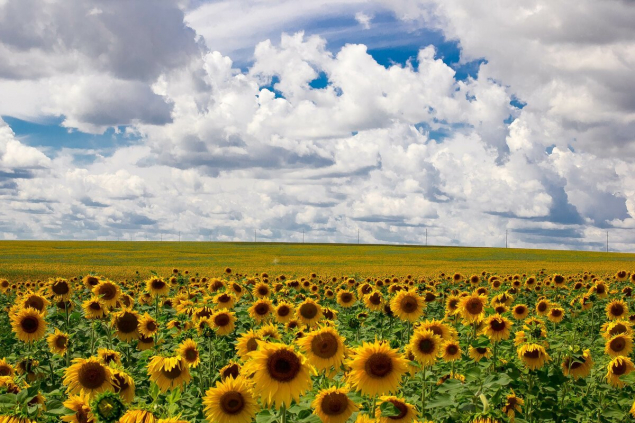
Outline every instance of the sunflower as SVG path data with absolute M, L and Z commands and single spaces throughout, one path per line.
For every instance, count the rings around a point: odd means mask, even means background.
M 424 298 L 420 296 L 413 290 L 405 291 L 405 290 L 400 291 L 391 299 L 390 304 L 391 309 L 398 318 L 405 321 L 416 322 L 422 314 L 426 304 Z
M 248 310 L 250 317 L 256 321 L 259 324 L 269 317 L 273 310 L 272 304 L 270 300 L 266 298 L 256 300 Z
M 281 338 L 277 325 L 269 323 L 260 327 L 260 328 L 257 332 L 260 338 L 264 340 L 272 340 L 270 341 L 280 340 Z
M 52 353 L 57 354 L 64 356 L 68 348 L 68 344 L 69 338 L 68 334 L 62 332 L 57 329 L 55 329 L 54 333 L 49 335 L 47 338 L 47 342 Z
M 536 304 L 536 313 L 540 316 L 544 316 L 548 313 L 551 306 L 549 300 L 545 299 L 540 299 Z
M 189 367 L 185 359 L 180 356 L 168 357 L 154 356 L 149 363 L 147 372 L 151 380 L 156 383 L 162 392 L 175 388 L 180 389 L 183 385 L 188 383 L 191 379 L 189 371 Z
M 73 414 L 60 417 L 63 422 L 72 423 L 97 423 L 89 405 L 90 399 L 87 395 L 80 393 L 80 394 L 69 397 L 63 404 L 66 408 L 73 412 Z
M 525 319 L 528 315 L 529 311 L 528 307 L 524 304 L 516 304 L 512 309 L 512 316 L 517 320 L 521 320 Z
M 404 401 L 404 399 L 393 396 L 380 396 L 380 401 L 375 411 L 376 421 L 379 423 L 411 423 L 416 419 L 417 415 L 414 406 Z M 398 412 L 396 415 L 392 414 L 388 416 L 384 415 L 381 409 L 384 403 L 391 403 Z
M 200 357 L 196 342 L 191 339 L 187 339 L 178 345 L 177 354 L 185 360 L 185 361 L 190 367 L 195 368 L 200 364 Z
M 11 377 L 15 374 L 15 370 L 11 364 L 7 362 L 5 358 L 1 358 L 3 359 L 0 359 L 0 377 Z
M 73 364 L 66 369 L 64 376 L 63 384 L 67 387 L 68 394 L 76 394 L 83 393 L 92 398 L 101 392 L 113 390 L 112 381 L 112 372 L 110 368 L 102 363 L 97 357 L 91 357 L 87 359 L 77 358 L 73 360 Z
M 614 300 L 607 304 L 606 309 L 606 313 L 608 320 L 614 320 L 624 318 L 628 313 L 628 306 L 625 301 L 619 300 Z
M 266 298 L 270 296 L 271 294 L 271 290 L 268 284 L 267 284 L 263 282 L 258 282 L 254 287 L 252 290 L 252 295 L 257 298 Z
M 484 327 L 482 330 L 482 334 L 486 335 L 490 340 L 495 341 L 507 340 L 510 335 L 510 330 L 513 323 L 505 317 L 498 314 L 488 317 L 484 322 Z
M 21 304 L 22 308 L 32 308 L 36 310 L 46 316 L 46 310 L 50 303 L 46 298 L 41 295 L 34 293 L 29 293 L 21 299 Z
M 92 290 L 92 288 L 98 284 L 100 280 L 100 276 L 90 275 L 86 275 L 82 280 L 83 283 L 88 290 Z
M 607 367 L 608 371 L 606 377 L 607 382 L 614 387 L 622 388 L 626 384 L 619 378 L 632 372 L 635 368 L 631 359 L 627 357 L 619 356 L 610 361 Z
M 449 362 L 461 359 L 462 351 L 457 341 L 446 341 L 443 345 L 441 350 L 441 354 L 444 361 Z
M 559 323 L 564 319 L 565 313 L 563 308 L 559 307 L 551 307 L 549 311 L 547 316 L 550 321 L 554 323 Z
M 485 313 L 485 306 L 487 303 L 487 297 L 483 295 L 478 295 L 476 292 L 471 295 L 468 295 L 460 299 L 457 312 L 467 323 L 478 323 L 483 320 Z
M 524 400 L 516 396 L 513 390 L 512 390 L 511 394 L 506 396 L 505 404 L 502 409 L 503 413 L 505 413 L 509 418 L 512 423 L 515 419 L 515 412 L 522 412 L 521 406 L 524 405 Z
M 283 301 L 276 306 L 275 311 L 275 317 L 277 322 L 283 324 L 288 322 L 291 318 L 295 312 L 293 305 L 287 302 Z
M 114 364 L 121 365 L 121 353 L 117 351 L 109 349 L 103 348 L 99 348 L 97 352 L 98 357 L 104 364 L 109 365 Z
M 382 293 L 379 291 L 373 291 L 364 297 L 364 303 L 367 308 L 372 311 L 381 311 L 383 308 L 383 303 L 384 301 Z
M 363 344 L 353 350 L 353 355 L 346 363 L 351 369 L 347 376 L 347 380 L 350 386 L 366 395 L 374 395 L 394 392 L 398 389 L 402 376 L 408 371 L 408 360 L 402 357 L 398 352 L 387 345 L 376 340 L 374 343 L 363 342 Z
M 581 357 L 576 358 L 569 356 L 565 357 L 562 364 L 563 373 L 566 377 L 570 374 L 575 379 L 587 377 L 590 373 L 592 367 L 594 363 L 589 348 L 583 351 Z
M 211 316 L 209 320 L 213 329 L 215 330 L 218 336 L 225 336 L 230 334 L 234 331 L 236 318 L 234 313 L 227 311 L 223 309 L 216 312 Z
M 138 329 L 139 333 L 145 337 L 152 337 L 157 334 L 159 330 L 159 326 L 156 320 L 150 315 L 146 312 L 138 321 Z
M 155 337 L 147 337 L 143 335 L 140 334 L 138 339 L 137 348 L 138 350 L 143 351 L 149 350 L 155 347 Z
M 357 406 L 348 396 L 348 388 L 342 388 L 332 387 L 319 391 L 315 399 L 311 405 L 314 410 L 313 413 L 318 416 L 322 423 L 346 423 L 352 414 L 359 410 Z
M 430 366 L 434 364 L 441 349 L 443 340 L 430 329 L 424 329 L 420 327 L 414 333 L 408 346 L 413 355 L 415 360 L 424 366 Z
M 351 292 L 347 290 L 340 290 L 337 294 L 337 302 L 340 306 L 344 308 L 348 308 L 352 307 L 355 303 L 356 299 L 355 295 Z
M 149 278 L 145 283 L 146 287 L 146 291 L 153 297 L 160 296 L 164 296 L 168 294 L 170 290 L 170 285 L 162 279 L 157 277 Z
M 71 285 L 69 283 L 66 279 L 58 278 L 57 279 L 51 280 L 48 287 L 51 293 L 57 301 L 67 301 L 70 297 L 72 293 Z
M 297 353 L 293 347 L 277 343 L 269 343 L 258 341 L 259 349 L 250 353 L 247 362 L 244 366 L 244 373 L 253 375 L 254 389 L 256 396 L 261 398 L 264 404 L 268 406 L 273 404 L 277 409 L 282 405 L 290 406 L 292 400 L 299 401 L 301 395 L 311 388 L 312 384 L 311 379 L 312 366 L 308 364 L 304 355 Z
M 240 378 L 235 379 L 231 377 L 222 381 L 218 381 L 214 387 L 209 388 L 203 398 L 204 412 L 208 421 L 220 423 L 249 423 L 253 421 L 257 412 L 259 411 L 259 407 L 248 384 L 244 379 Z
M 611 337 L 619 334 L 623 334 L 632 335 L 632 328 L 630 322 L 621 320 L 607 322 L 601 327 L 602 332 L 602 336 L 606 339 L 610 339 Z
M 303 324 L 310 327 L 314 326 L 323 316 L 322 307 L 318 303 L 313 300 L 308 298 L 304 301 L 297 307 L 296 314 L 296 318 Z
M 233 308 L 236 302 L 236 298 L 233 294 L 224 292 L 214 296 L 213 301 L 216 304 L 215 309 L 225 309 L 229 310 Z
M 238 356 L 245 360 L 248 354 L 258 349 L 258 341 L 261 340 L 259 335 L 253 330 L 249 330 L 249 331 L 240 335 L 237 340 L 236 344 L 236 348 Z
M 324 327 L 309 333 L 304 337 L 297 341 L 297 343 L 306 355 L 310 363 L 319 370 L 323 370 L 332 368 L 339 369 L 344 359 L 345 348 L 344 343 L 345 339 L 341 337 L 335 329 L 328 327 Z
M 111 322 L 112 326 L 116 329 L 115 336 L 122 341 L 128 342 L 139 338 L 139 316 L 137 312 L 131 309 L 124 308 L 120 311 L 113 314 Z
M 44 337 L 46 330 L 47 324 L 42 313 L 33 308 L 28 307 L 26 308 L 19 308 L 17 313 L 11 316 L 11 323 L 13 331 L 19 340 L 29 343 L 36 341 Z
M 605 353 L 611 357 L 624 356 L 629 356 L 633 348 L 633 341 L 630 335 L 619 334 L 614 336 L 608 340 L 605 345 Z
M 241 373 L 241 365 L 237 362 L 233 360 L 230 360 L 227 365 L 220 369 L 219 374 L 220 372 L 221 380 L 225 380 L 226 378 L 231 377 L 235 379 L 239 377 Z
M 521 346 L 518 350 L 518 357 L 529 369 L 533 370 L 540 369 L 545 363 L 545 362 L 550 360 L 550 358 L 544 347 L 541 345 L 533 343 L 535 344 L 526 344 Z
M 130 404 L 134 400 L 136 387 L 133 378 L 123 371 L 115 369 L 112 369 L 113 375 L 112 379 L 113 387 L 114 392 L 120 396 L 123 401 Z
M 86 300 L 82 303 L 82 308 L 87 319 L 98 319 L 103 318 L 107 314 L 107 310 L 105 306 L 100 302 L 99 298 L 94 297 Z
M 470 346 L 468 351 L 468 355 L 476 362 L 478 362 L 482 359 L 485 358 L 489 359 L 492 355 L 492 350 L 488 347 L 476 347 Z
M 97 285 L 92 288 L 92 292 L 99 300 L 105 307 L 115 307 L 120 296 L 121 292 L 119 286 L 115 283 L 111 281 L 107 280 L 101 280 Z
M 127 411 L 120 419 L 118 423 L 158 423 L 158 419 L 154 415 L 152 412 L 144 410 L 138 409 L 132 409 Z
M 420 323 L 417 329 L 427 329 L 432 331 L 433 333 L 441 338 L 441 340 L 447 341 L 448 340 L 457 339 L 458 334 L 455 328 L 446 324 L 439 320 L 433 320 L 429 321 L 425 321 Z

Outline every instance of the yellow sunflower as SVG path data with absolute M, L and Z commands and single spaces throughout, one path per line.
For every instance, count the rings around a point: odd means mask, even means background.
M 356 301 L 356 299 L 355 295 L 351 292 L 347 290 L 340 290 L 337 294 L 337 302 L 341 307 L 345 308 L 349 308 L 355 305 Z
M 81 394 L 70 396 L 63 404 L 66 408 L 73 412 L 73 414 L 60 417 L 63 422 L 72 423 L 96 423 L 96 419 L 92 412 L 89 404 L 90 400 L 89 396 L 79 393 Z
M 607 367 L 608 371 L 606 377 L 607 382 L 614 387 L 622 388 L 626 384 L 619 378 L 630 373 L 635 369 L 633 363 L 629 357 L 619 356 L 610 361 Z
M 543 346 L 538 344 L 526 344 L 521 346 L 518 350 L 518 357 L 529 369 L 533 370 L 540 369 L 545 363 L 551 359 Z
M 208 421 L 218 423 L 251 423 L 259 409 L 257 402 L 248 383 L 244 379 L 240 378 L 235 379 L 231 377 L 222 381 L 218 381 L 214 387 L 208 389 L 203 399 L 204 408 L 204 412 Z
M 138 326 L 139 324 L 139 316 L 137 312 L 130 309 L 125 308 L 118 312 L 112 314 L 111 325 L 116 329 L 115 336 L 122 341 L 128 342 L 135 339 L 138 339 L 140 334 Z
M 258 349 L 258 341 L 261 340 L 259 335 L 253 330 L 249 330 L 249 331 L 242 334 L 237 338 L 236 348 L 238 356 L 244 360 L 246 359 L 248 354 Z
M 299 305 L 296 310 L 296 317 L 301 323 L 310 327 L 314 326 L 323 316 L 322 307 L 318 303 L 311 299 L 307 298 L 306 300 Z
M 628 306 L 625 301 L 619 300 L 614 300 L 607 304 L 606 309 L 606 315 L 609 320 L 614 320 L 623 318 L 628 315 Z
M 145 282 L 146 286 L 146 290 L 152 297 L 161 296 L 167 296 L 170 290 L 170 285 L 165 281 L 158 277 L 154 277 L 149 279 Z
M 138 329 L 139 333 L 145 337 L 152 337 L 159 332 L 159 326 L 156 320 L 150 315 L 146 312 L 138 321 Z
M 364 303 L 367 308 L 372 311 L 380 311 L 383 309 L 383 305 L 384 301 L 382 293 L 379 291 L 373 291 L 364 297 Z
M 489 358 L 493 355 L 491 349 L 488 347 L 476 347 L 470 346 L 468 351 L 468 355 L 476 362 L 478 362 L 482 359 L 485 358 Z
M 450 341 L 446 341 L 443 345 L 441 350 L 441 354 L 444 361 L 449 362 L 458 360 L 461 358 L 462 352 L 458 342 L 452 340 Z
M 121 398 L 121 399 L 127 403 L 131 403 L 134 399 L 135 395 L 135 389 L 136 389 L 134 381 L 128 374 L 121 370 L 113 369 L 113 375 L 112 379 L 113 387 L 114 392 L 118 394 Z
M 268 284 L 267 284 L 263 282 L 260 282 L 256 284 L 252 290 L 252 295 L 257 298 L 266 298 L 270 296 L 271 294 L 271 290 Z
M 511 394 L 506 396 L 505 404 L 502 409 L 503 413 L 505 413 L 509 418 L 512 423 L 515 419 L 515 413 L 518 412 L 518 413 L 522 412 L 522 405 L 524 405 L 524 400 L 516 396 L 513 390 L 512 390 Z
M 441 337 L 435 334 L 432 330 L 420 328 L 419 327 L 414 333 L 409 344 L 409 348 L 414 356 L 415 360 L 424 366 L 431 366 L 434 364 L 441 349 L 443 341 Z
M 551 306 L 549 300 L 545 299 L 540 299 L 536 304 L 536 313 L 540 316 L 544 316 L 548 313 Z
M 297 343 L 303 351 L 311 364 L 319 370 L 323 370 L 332 368 L 339 369 L 344 359 L 345 349 L 344 343 L 345 339 L 341 337 L 335 329 L 328 327 L 324 327 L 308 333 L 305 337 L 298 340 Z
M 295 312 L 293 305 L 287 302 L 283 301 L 276 306 L 275 311 L 275 317 L 277 322 L 284 324 L 290 321 Z
M 127 411 L 120 419 L 118 423 L 158 423 L 158 419 L 154 415 L 152 412 L 144 410 L 138 409 L 132 409 Z
M 188 383 L 191 379 L 188 363 L 180 356 L 168 357 L 154 356 L 148 365 L 148 374 L 151 380 L 156 383 L 163 393 L 173 388 L 181 389 L 183 385 Z
M 113 390 L 112 381 L 112 372 L 110 368 L 102 363 L 97 357 L 91 357 L 87 359 L 77 358 L 73 360 L 73 364 L 66 369 L 63 382 L 69 394 L 76 394 L 83 393 L 92 398 L 101 392 Z
M 29 343 L 42 339 L 45 335 L 47 324 L 42 313 L 33 308 L 28 307 L 26 308 L 19 308 L 17 313 L 11 316 L 11 323 L 13 331 L 19 340 Z
M 605 348 L 605 353 L 611 357 L 625 356 L 629 356 L 632 351 L 633 347 L 633 341 L 631 335 L 620 334 L 614 336 L 606 341 Z
M 565 313 L 563 308 L 559 307 L 551 307 L 549 311 L 547 316 L 550 321 L 555 323 L 559 323 L 560 322 L 564 319 Z
M 268 299 L 264 298 L 254 302 L 248 310 L 250 317 L 256 321 L 259 324 L 269 317 L 273 311 L 273 307 L 271 301 Z
M 220 369 L 219 374 L 220 372 L 221 380 L 225 380 L 226 378 L 231 377 L 235 379 L 241 375 L 241 365 L 237 362 L 233 360 L 230 360 L 227 365 Z
M 517 320 L 522 320 L 526 318 L 528 316 L 529 312 L 529 308 L 524 304 L 516 304 L 512 309 L 512 316 Z
M 1 358 L 3 359 L 0 359 L 0 377 L 11 377 L 15 374 L 15 370 L 11 364 L 7 362 L 5 358 Z
M 121 292 L 119 286 L 115 283 L 111 281 L 107 280 L 101 280 L 96 286 L 92 288 L 92 292 L 99 300 L 105 307 L 115 307 L 120 296 Z
M 187 339 L 180 343 L 177 349 L 177 354 L 185 360 L 190 367 L 195 368 L 200 364 L 200 357 L 197 344 L 193 339 Z
M 487 297 L 484 295 L 480 295 L 474 292 L 472 295 L 468 295 L 460 299 L 457 312 L 467 323 L 478 323 L 482 321 L 485 315 L 485 306 L 487 303 Z
M 229 310 L 233 308 L 236 302 L 236 298 L 233 294 L 224 292 L 214 296 L 213 301 L 216 304 L 215 309 L 225 309 Z
M 397 391 L 402 377 L 408 370 L 408 361 L 395 350 L 390 348 L 386 343 L 381 343 L 376 340 L 374 343 L 363 342 L 362 345 L 353 350 L 352 356 L 346 363 L 351 369 L 347 376 L 347 380 L 350 386 L 366 395 L 370 396 L 389 393 Z
M 390 304 L 391 309 L 396 316 L 401 320 L 413 322 L 417 321 L 422 314 L 425 307 L 426 306 L 425 299 L 419 295 L 413 290 L 405 291 L 405 290 L 400 291 L 391 299 Z
M 488 317 L 484 322 L 484 326 L 482 330 L 482 333 L 487 336 L 490 340 L 495 341 L 507 340 L 510 335 L 510 330 L 513 323 L 505 317 L 498 314 Z
M 99 319 L 104 317 L 108 313 L 107 309 L 100 301 L 98 297 L 94 297 L 86 300 L 82 303 L 82 308 L 87 319 Z
M 406 402 L 403 398 L 399 398 L 395 396 L 380 396 L 380 401 L 375 411 L 377 423 L 411 423 L 417 418 L 417 414 L 414 406 Z M 383 414 L 381 409 L 383 404 L 388 402 L 391 403 L 396 409 L 396 413 L 388 416 Z
M 315 399 L 312 403 L 313 413 L 319 417 L 322 423 L 346 423 L 352 414 L 360 409 L 357 406 L 348 396 L 348 388 L 343 388 L 332 387 L 319 391 Z
M 109 349 L 103 348 L 99 348 L 97 352 L 98 357 L 104 364 L 109 365 L 114 364 L 121 365 L 121 353 L 117 351 Z
M 52 353 L 57 354 L 64 356 L 68 348 L 68 344 L 69 338 L 68 334 L 64 333 L 60 331 L 56 328 L 54 333 L 49 335 L 47 338 L 47 342 Z
M 592 367 L 594 363 L 589 349 L 583 350 L 582 356 L 577 359 L 577 360 L 573 357 L 569 356 L 565 357 L 562 364 L 563 374 L 566 376 L 571 375 L 574 379 L 583 378 L 587 377 L 590 373 Z
M 58 278 L 49 281 L 49 289 L 51 293 L 57 301 L 67 301 L 71 297 L 72 291 L 71 285 L 69 283 L 66 279 Z
M 225 336 L 230 334 L 234 331 L 236 318 L 234 313 L 223 309 L 215 312 L 210 318 L 209 320 L 213 328 L 218 336 Z
M 429 321 L 425 321 L 420 323 L 417 329 L 427 329 L 432 331 L 433 333 L 441 338 L 441 340 L 447 341 L 448 340 L 457 339 L 458 334 L 455 328 L 446 324 L 439 320 L 433 320 Z

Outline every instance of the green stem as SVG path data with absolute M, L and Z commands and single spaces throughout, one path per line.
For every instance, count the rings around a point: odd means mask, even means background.
M 421 397 L 422 403 L 422 415 L 425 411 L 426 395 L 427 386 L 426 373 L 426 367 L 424 364 L 423 369 L 423 375 L 422 394 L 422 399 Z
M 280 409 L 281 423 L 287 423 L 287 419 L 286 406 L 283 404 Z

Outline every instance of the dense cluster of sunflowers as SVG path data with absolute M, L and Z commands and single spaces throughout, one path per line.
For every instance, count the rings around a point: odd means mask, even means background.
M 172 276 L 116 282 L 96 275 L 67 279 L 16 283 L 0 280 L 0 358 L 0 423 L 70 422 L 77 423 L 167 423 L 202 422 L 221 423 L 278 422 L 369 423 L 592 421 L 626 421 L 635 416 L 632 326 L 635 315 L 628 312 L 635 275 L 623 270 L 613 275 L 576 274 L 492 275 L 484 272 L 467 277 L 460 274 L 439 274 L 432 277 L 323 277 L 313 274 L 293 279 L 281 276 L 235 274 L 230 268 L 220 277 L 207 278 L 174 269 Z

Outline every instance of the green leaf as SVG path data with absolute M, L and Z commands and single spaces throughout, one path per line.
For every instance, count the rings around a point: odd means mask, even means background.
M 455 402 L 451 395 L 447 394 L 439 394 L 426 404 L 426 408 L 432 408 L 445 407 L 454 406 Z
M 393 417 L 397 416 L 401 414 L 400 410 L 391 402 L 387 401 L 388 402 L 383 402 L 380 406 L 381 416 L 384 417 Z

